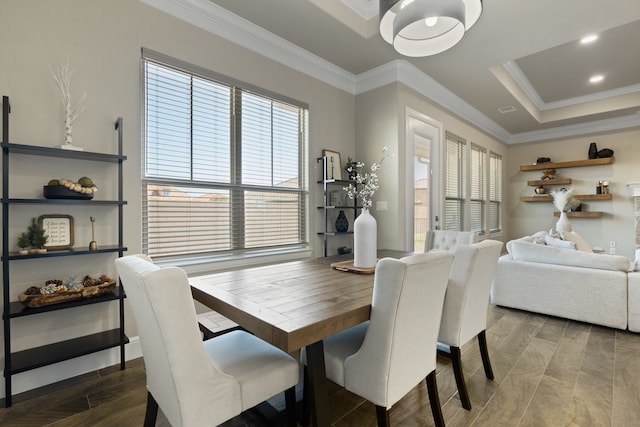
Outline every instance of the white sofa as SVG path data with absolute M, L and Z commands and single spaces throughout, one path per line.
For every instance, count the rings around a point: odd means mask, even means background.
M 534 243 L 532 238 L 509 241 L 506 246 L 509 253 L 499 259 L 492 289 L 491 302 L 497 305 L 510 307 L 622 329 L 628 328 L 635 332 L 640 332 L 640 272 L 629 272 L 631 262 L 629 258 L 617 255 L 607 255 Z

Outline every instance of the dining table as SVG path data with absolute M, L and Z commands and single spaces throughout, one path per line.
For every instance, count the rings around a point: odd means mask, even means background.
M 307 381 L 306 392 L 311 402 L 311 420 L 314 427 L 329 426 L 327 381 L 325 371 L 323 340 L 336 333 L 368 320 L 370 316 L 374 275 L 372 271 L 356 269 L 337 269 L 331 266 L 349 264 L 349 254 L 322 258 L 315 258 L 236 269 L 193 277 L 189 279 L 194 299 L 230 319 L 258 337 L 284 351 L 292 354 L 306 347 Z M 402 251 L 380 250 L 377 258 L 388 257 L 399 258 L 409 253 Z

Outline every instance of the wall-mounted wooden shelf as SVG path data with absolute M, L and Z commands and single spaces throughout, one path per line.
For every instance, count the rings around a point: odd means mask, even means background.
M 571 178 L 555 178 L 557 179 L 537 180 L 530 180 L 526 182 L 529 186 L 533 186 L 556 185 L 569 185 L 573 182 Z
M 574 195 L 573 197 L 579 200 L 584 201 L 589 200 L 593 201 L 598 200 L 612 200 L 612 194 L 585 194 L 583 195 Z M 549 195 L 540 195 L 538 196 L 521 196 L 519 200 L 526 202 L 553 202 L 553 196 Z
M 603 216 L 603 212 L 593 211 L 579 211 L 577 212 L 567 212 L 567 216 L 569 217 L 578 218 L 598 218 Z M 557 211 L 553 213 L 555 217 L 559 217 L 561 213 Z
M 615 157 L 610 157 L 608 158 L 602 158 L 582 160 L 575 161 L 559 162 L 552 162 L 536 164 L 526 165 L 521 165 L 520 168 L 521 171 L 530 171 L 550 169 L 577 167 L 604 165 L 613 163 Z

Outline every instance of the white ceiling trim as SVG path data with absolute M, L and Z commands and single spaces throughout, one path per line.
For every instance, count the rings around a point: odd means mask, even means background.
M 492 120 L 432 78 L 405 60 L 394 60 L 373 69 L 357 75 L 356 94 L 363 93 L 394 82 L 400 82 L 441 106 L 447 109 L 488 133 L 499 140 L 505 142 L 509 140 L 511 134 Z
M 633 127 L 640 125 L 640 115 L 634 115 L 635 120 L 620 120 L 614 119 L 517 134 L 512 134 L 421 71 L 404 60 L 395 60 L 357 76 L 242 18 L 207 0 L 139 0 L 139 1 L 202 29 L 319 80 L 353 95 L 377 88 L 396 81 L 400 82 L 473 124 L 506 144 L 534 141 L 578 135 L 598 131 Z
M 573 106 L 626 95 L 640 93 L 640 84 L 627 86 L 606 91 L 602 91 L 591 94 L 578 97 L 570 98 L 549 102 L 545 102 L 540 96 L 526 76 L 514 61 L 506 61 L 503 65 L 505 69 L 513 79 L 520 87 L 540 111 L 552 110 L 553 109 Z
M 246 20 L 207 0 L 138 0 L 150 6 L 257 53 L 347 92 L 354 93 L 355 87 L 355 79 L 354 75 L 331 63 Z
M 571 137 L 590 134 L 614 131 L 631 128 L 640 127 L 640 113 L 617 118 L 598 120 L 580 124 L 561 126 L 543 130 L 513 134 L 506 143 L 511 144 L 530 142 L 536 142 L 545 140 L 566 138 Z

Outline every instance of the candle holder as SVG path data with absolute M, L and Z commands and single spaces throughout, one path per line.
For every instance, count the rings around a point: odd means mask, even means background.
M 89 244 L 89 250 L 97 250 L 97 244 L 95 240 L 94 228 L 95 218 L 96 217 L 90 216 L 91 225 L 92 231 L 92 240 Z

